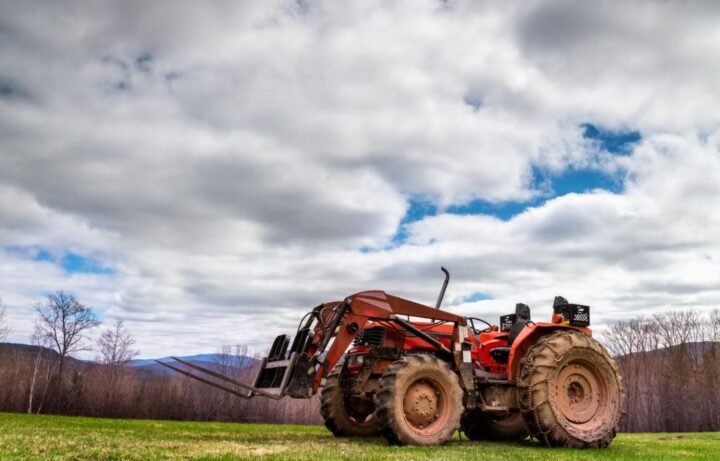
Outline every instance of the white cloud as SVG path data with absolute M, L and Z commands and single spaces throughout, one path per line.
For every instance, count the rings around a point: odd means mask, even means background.
M 32 306 L 47 290 L 68 289 L 109 317 L 126 317 L 145 356 L 211 350 L 224 341 L 266 344 L 273 335 L 292 328 L 304 308 L 363 289 L 378 288 L 432 303 L 440 281 L 439 264 L 454 272 L 447 301 L 463 312 L 500 314 L 522 299 L 546 316 L 555 293 L 594 305 L 594 318 L 600 322 L 668 307 L 717 305 L 720 252 L 717 205 L 720 196 L 719 43 L 716 3 L 598 2 L 590 11 L 572 2 L 535 2 L 503 6 L 465 2 L 366 2 L 356 7 L 333 2 L 281 2 L 201 4 L 126 2 L 4 3 L 0 4 L 0 285 L 18 341 L 26 339 L 32 327 Z M 563 196 L 539 204 L 507 222 L 488 216 L 437 215 L 409 225 L 407 242 L 387 249 L 412 197 L 424 197 L 443 208 L 481 199 L 493 202 L 528 200 L 544 192 L 533 176 L 534 168 L 556 172 L 589 167 L 627 179 L 622 194 L 599 191 Z M 626 157 L 612 156 L 582 137 L 586 121 L 611 130 L 639 130 L 644 140 Z M 80 254 L 113 267 L 114 274 L 69 274 L 56 264 L 7 250 L 16 247 Z M 490 294 L 496 299 L 462 304 L 474 291 Z M 382 250 L 362 254 L 361 246 Z

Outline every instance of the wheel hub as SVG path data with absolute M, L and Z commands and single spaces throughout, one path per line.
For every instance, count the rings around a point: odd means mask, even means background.
M 412 384 L 407 390 L 403 402 L 405 416 L 409 423 L 418 428 L 422 428 L 426 427 L 438 419 L 440 413 L 439 406 L 440 392 L 433 384 L 425 380 L 421 380 Z
M 590 420 L 597 412 L 600 405 L 600 401 L 601 397 L 598 379 L 594 373 L 584 365 L 575 363 L 565 366 L 559 373 L 557 379 L 557 402 L 560 410 L 567 419 L 575 423 L 584 423 Z

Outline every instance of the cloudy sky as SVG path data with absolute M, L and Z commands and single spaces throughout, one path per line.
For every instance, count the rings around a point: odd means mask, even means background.
M 492 318 L 512 311 L 515 301 L 530 303 L 537 319 L 550 318 L 553 295 L 591 304 L 595 325 L 666 309 L 718 307 L 720 295 L 720 2 L 568 2 L 382 1 L 135 2 L 1 1 L 0 6 L 0 291 L 16 341 L 28 342 L 34 318 L 33 305 L 54 289 L 68 290 L 106 319 L 125 318 L 144 357 L 216 351 L 221 344 L 244 343 L 261 350 L 280 332 L 293 332 L 301 315 L 315 304 L 367 289 L 378 289 L 432 304 L 442 281 L 441 264 L 453 273 L 445 305 L 456 312 Z

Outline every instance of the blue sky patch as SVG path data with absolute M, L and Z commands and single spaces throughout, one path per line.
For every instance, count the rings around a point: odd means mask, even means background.
M 534 167 L 532 171 L 535 188 L 542 190 L 547 184 L 550 187 L 549 198 L 559 197 L 571 193 L 584 193 L 599 189 L 615 193 L 621 193 L 623 190 L 623 178 L 619 176 L 614 176 L 598 170 L 570 168 L 559 174 L 550 173 Z M 538 204 L 545 201 L 541 200 Z
M 407 225 L 413 222 L 419 221 L 428 216 L 435 216 L 438 210 L 436 205 L 429 201 L 424 199 L 415 198 L 411 198 L 405 215 L 402 219 L 396 233 L 392 239 L 392 243 L 396 245 L 404 243 L 407 239 L 408 236 Z
M 480 292 L 476 292 L 464 297 L 463 301 L 467 303 L 474 302 L 476 302 L 486 300 L 490 300 L 494 299 L 491 295 L 484 293 Z
M 481 214 L 486 215 L 493 216 L 504 221 L 506 221 L 519 214 L 529 207 L 533 205 L 533 202 L 518 202 L 514 201 L 506 202 L 490 202 L 483 200 L 475 200 L 467 204 L 451 206 L 447 208 L 446 212 L 450 214 L 465 215 L 477 215 Z
M 39 249 L 32 259 L 36 261 L 48 261 L 52 262 L 53 258 L 51 253 L 44 249 Z
M 4 248 L 7 253 L 11 254 L 36 261 L 54 261 L 52 254 L 48 251 L 42 248 L 35 246 L 29 246 L 11 245 Z
M 60 256 L 54 254 L 48 250 L 37 246 L 8 246 L 4 248 L 8 253 L 17 255 L 35 261 L 44 262 L 48 262 L 59 265 L 66 271 L 70 273 L 87 273 L 107 275 L 112 275 L 115 271 L 111 268 L 104 266 L 101 262 L 94 259 L 85 257 L 76 253 L 70 252 L 65 252 Z
M 60 260 L 60 264 L 67 272 L 74 273 L 88 273 L 109 275 L 115 272 L 111 269 L 103 266 L 99 261 L 76 254 L 68 251 Z
M 583 193 L 598 189 L 609 191 L 615 193 L 621 193 L 623 190 L 623 183 L 621 179 L 612 176 L 600 171 L 588 170 L 577 170 L 571 169 L 566 171 L 561 175 L 552 179 L 552 185 L 555 196 L 560 196 L 572 193 Z
M 609 131 L 590 123 L 586 123 L 581 125 L 584 131 L 582 137 L 598 142 L 600 148 L 608 152 L 618 155 L 629 155 L 634 145 L 641 141 L 642 137 L 639 131 Z

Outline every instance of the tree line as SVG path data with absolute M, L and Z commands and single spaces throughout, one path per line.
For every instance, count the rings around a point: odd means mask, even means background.
M 720 311 L 716 310 L 704 315 L 693 310 L 661 312 L 650 317 L 638 317 L 634 319 L 615 323 L 602 335 L 602 339 L 614 357 L 620 371 L 626 392 L 626 414 L 622 421 L 621 430 L 631 432 L 661 432 L 720 431 Z
M 0 411 L 134 418 L 215 421 L 261 422 L 320 424 L 318 399 L 302 400 L 284 399 L 277 401 L 260 398 L 244 400 L 178 374 L 147 367 L 138 368 L 129 366 L 129 362 L 139 354 L 134 348 L 135 339 L 122 320 L 116 320 L 101 332 L 95 343 L 88 341 L 88 334 L 101 324 L 92 308 L 82 304 L 71 294 L 59 291 L 48 296 L 46 301 L 35 307 L 37 318 L 30 345 L 0 344 Z M 213 366 L 222 373 L 244 382 L 252 382 L 258 370 L 259 361 L 248 357 L 247 346 L 223 346 Z M 5 310 L 0 307 L 0 343 L 9 333 Z M 81 361 L 72 357 L 79 352 L 92 353 L 94 361 Z
M 101 325 L 92 308 L 82 304 L 71 294 L 58 292 L 48 296 L 47 301 L 36 306 L 37 320 L 31 345 L 0 344 L 0 411 L 154 419 L 321 424 L 318 399 L 298 400 L 286 398 L 276 401 L 260 397 L 244 400 L 179 374 L 146 367 L 132 367 L 128 364 L 139 352 L 134 349 L 135 339 L 122 320 L 116 320 L 100 334 L 96 342 L 89 342 L 87 333 Z M 626 394 L 626 414 L 622 422 L 622 430 L 627 432 L 688 431 L 720 431 L 720 310 L 705 314 L 692 310 L 667 312 L 614 323 L 597 338 L 609 348 L 619 368 Z M 257 357 L 250 358 L 246 345 L 222 346 L 213 366 L 216 370 L 241 382 L 251 383 L 257 374 L 260 362 Z M 0 343 L 9 333 L 4 310 L 0 307 Z M 92 351 L 96 360 L 83 362 L 72 357 L 80 351 Z

